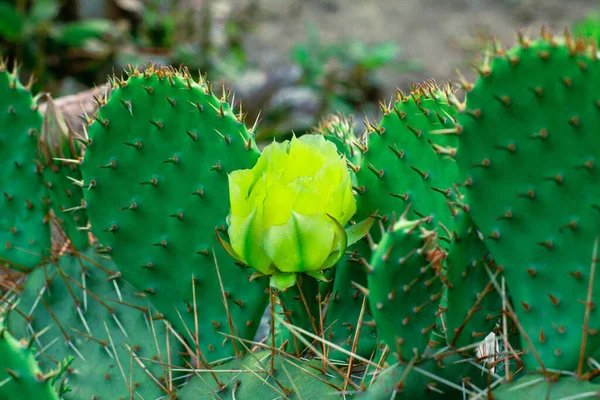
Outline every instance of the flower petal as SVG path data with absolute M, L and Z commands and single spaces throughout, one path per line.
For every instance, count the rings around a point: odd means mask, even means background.
M 274 141 L 264 148 L 256 164 L 252 169 L 256 176 L 258 177 L 265 173 L 270 173 L 272 174 L 277 172 L 281 173 L 286 169 L 288 155 L 289 141 L 285 141 L 281 143 Z M 269 169 L 273 169 L 270 172 Z
M 272 182 L 267 189 L 268 193 L 264 203 L 264 218 L 263 222 L 266 227 L 285 224 L 290 218 L 300 190 L 298 186 L 293 184 L 286 184 L 282 182 Z
M 230 205 L 230 214 L 237 216 L 246 216 L 250 214 L 253 208 L 248 200 L 250 189 L 255 179 L 255 176 L 252 170 L 247 169 L 243 170 L 237 170 L 228 174 Z
M 292 212 L 291 217 L 285 224 L 267 228 L 265 238 L 265 251 L 279 270 L 285 272 L 303 272 L 319 270 L 333 249 L 335 234 L 333 224 L 325 214 L 306 216 Z
M 272 263 L 263 246 L 264 228 L 260 220 L 260 207 L 256 207 L 245 219 L 231 215 L 231 224 L 228 232 L 233 250 L 241 257 L 243 262 L 252 267 L 265 274 L 272 274 L 275 270 L 272 265 Z
M 317 137 L 317 135 L 305 135 L 300 138 L 293 137 L 290 145 L 288 165 L 283 177 L 286 182 L 292 181 L 299 177 L 311 176 L 317 173 L 325 163 L 327 160 L 316 147 L 310 144 L 311 141 L 306 138 L 308 136 L 313 136 Z

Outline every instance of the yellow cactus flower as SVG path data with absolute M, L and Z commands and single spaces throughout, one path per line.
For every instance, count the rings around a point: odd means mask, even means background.
M 230 253 L 239 260 L 259 271 L 259 275 L 271 276 L 271 285 L 283 289 L 295 284 L 295 273 L 306 273 L 316 277 L 322 277 L 322 270 L 333 266 L 343 255 L 348 244 L 348 233 L 342 228 L 356 212 L 356 203 L 352 190 L 352 180 L 344 158 L 338 152 L 336 146 L 321 135 L 306 135 L 281 143 L 274 142 L 265 148 L 253 169 L 235 171 L 229 174 L 230 208 L 228 233 L 231 242 Z M 371 222 L 367 226 L 362 224 L 350 232 L 350 241 L 356 241 L 357 232 L 364 236 Z

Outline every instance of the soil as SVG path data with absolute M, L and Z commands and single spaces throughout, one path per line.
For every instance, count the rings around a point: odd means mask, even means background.
M 373 43 L 383 41 L 395 41 L 403 48 L 399 59 L 421 62 L 422 68 L 419 72 L 400 72 L 391 65 L 380 72 L 390 93 L 397 87 L 407 88 L 409 83 L 433 78 L 439 83 L 456 78 L 455 68 L 459 68 L 469 79 L 475 77 L 468 64 L 492 36 L 508 47 L 517 40 L 516 30 L 531 31 L 532 38 L 537 36 L 543 24 L 557 32 L 562 32 L 567 25 L 583 17 L 600 6 L 597 0 L 256 0 L 259 5 L 259 20 L 255 25 L 255 29 L 246 36 L 248 53 L 264 68 L 287 59 L 290 51 L 295 44 L 306 41 L 309 24 L 316 26 L 324 42 L 353 39 Z

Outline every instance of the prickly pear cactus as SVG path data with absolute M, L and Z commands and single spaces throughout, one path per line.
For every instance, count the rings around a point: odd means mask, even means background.
M 49 207 L 48 193 L 41 180 L 41 166 L 38 161 L 37 148 L 37 138 L 41 129 L 42 117 L 37 108 L 37 99 L 33 99 L 29 86 L 25 86 L 19 81 L 16 66 L 11 73 L 4 62 L 0 60 L 0 158 L 2 165 L 0 172 L 0 263 L 21 271 L 33 268 L 47 256 L 50 246 L 50 230 L 47 218 Z
M 333 283 L 327 291 L 330 295 L 323 297 L 329 299 L 324 316 L 325 338 L 335 345 L 365 357 L 369 357 L 376 350 L 376 332 L 364 294 L 355 285 L 366 287 L 366 275 L 361 260 L 361 253 L 368 257 L 371 250 L 366 240 L 362 240 L 355 245 L 348 248 L 344 257 L 328 274 Z M 359 141 L 355 134 L 355 125 L 352 117 L 347 117 L 341 114 L 335 114 L 321 120 L 312 133 L 322 135 L 328 140 L 335 144 L 339 153 L 344 155 L 352 172 L 352 179 L 356 186 L 356 177 L 355 172 L 359 170 L 362 158 Z M 348 354 L 331 347 L 328 350 L 328 356 L 335 360 L 348 360 Z M 359 324 L 359 317 L 362 311 L 363 317 Z
M 472 364 L 468 364 L 468 359 L 458 354 L 450 352 L 427 359 L 420 363 L 395 364 L 383 371 L 373 384 L 363 393 L 356 397 L 361 400 L 378 400 L 399 398 L 418 399 L 461 400 L 482 393 L 486 378 L 485 371 Z
M 222 399 L 273 399 L 277 398 L 310 400 L 333 399 L 338 399 L 344 386 L 344 378 L 331 371 L 323 372 L 323 363 L 313 360 L 288 359 L 284 356 L 276 354 L 273 361 L 271 352 L 264 351 L 247 355 L 240 359 L 233 359 L 221 364 L 212 366 L 213 372 L 202 379 L 196 379 L 182 388 L 178 394 L 178 399 L 183 400 L 205 398 L 210 398 L 216 394 Z M 270 371 L 272 365 L 275 371 Z
M 365 300 L 365 294 L 361 288 L 367 288 L 367 276 L 365 272 L 365 260 L 360 254 L 369 254 L 371 250 L 366 240 L 361 240 L 352 251 L 348 250 L 346 255 L 335 268 L 330 296 L 324 317 L 325 336 L 327 340 L 340 347 L 364 357 L 370 358 L 377 348 L 377 334 L 374 321 L 369 306 L 369 302 Z M 328 356 L 335 360 L 346 360 L 350 358 L 348 354 L 330 346 Z
M 165 322 L 149 308 L 149 300 L 121 278 L 112 261 L 98 255 L 92 247 L 84 253 L 61 255 L 55 263 L 37 269 L 29 276 L 17 306 L 11 312 L 8 326 L 11 331 L 26 338 L 43 351 L 42 367 L 54 369 L 56 360 L 62 360 L 71 355 L 74 359 L 66 375 L 73 392 L 65 394 L 64 399 L 117 398 L 129 398 L 130 393 L 136 393 L 143 398 L 155 398 L 174 395 L 175 389 L 171 380 L 180 374 L 171 370 L 173 365 L 185 365 L 178 353 L 183 349 L 179 340 L 166 326 Z
M 359 211 L 356 218 L 360 219 L 376 212 L 384 218 L 384 222 L 390 222 L 402 213 L 408 204 L 412 204 L 412 214 L 419 218 L 431 218 L 431 230 L 441 223 L 451 230 L 453 211 L 448 203 L 456 173 L 455 162 L 449 156 L 453 156 L 455 151 L 454 138 L 441 134 L 433 134 L 453 126 L 453 116 L 455 112 L 448 102 L 453 97 L 450 91 L 443 92 L 432 83 L 427 83 L 413 88 L 409 96 L 398 91 L 395 105 L 382 105 L 383 117 L 378 125 L 369 124 L 362 146 L 362 165 L 356 173 L 358 182 L 357 197 Z M 378 229 L 373 229 L 371 233 L 377 242 L 380 235 Z
M 2 367 L 0 370 L 0 398 L 5 399 L 19 398 L 24 399 L 58 400 L 59 396 L 51 383 L 51 378 L 53 374 L 44 375 L 38 366 L 34 353 L 34 349 L 30 348 L 35 344 L 31 341 L 19 341 L 12 336 L 4 326 L 0 325 L 0 358 Z
M 181 332 L 191 331 L 197 338 L 207 359 L 217 359 L 234 354 L 235 342 L 221 333 L 252 339 L 269 298 L 265 295 L 266 279 L 249 283 L 248 278 L 253 272 L 235 263 L 216 240 L 215 229 L 226 233 L 226 217 L 229 211 L 228 173 L 241 168 L 251 168 L 259 157 L 251 134 L 246 128 L 240 115 L 235 115 L 226 92 L 220 100 L 213 93 L 209 83 L 203 80 L 195 82 L 187 71 L 151 67 L 142 72 L 132 68 L 127 79 L 112 78 L 112 95 L 88 129 L 90 141 L 82 166 L 87 211 L 95 233 L 117 264 L 124 277 L 148 296 L 154 306 Z M 201 310 L 201 317 L 196 319 L 195 310 Z
M 41 160 L 44 165 L 43 180 L 50 193 L 51 207 L 64 232 L 75 248 L 83 250 L 89 245 L 88 222 L 83 196 L 82 179 L 79 167 L 82 157 L 82 148 L 73 131 L 68 125 L 62 113 L 48 95 L 46 111 L 43 122 L 42 131 L 38 141 Z M 85 141 L 84 137 L 79 139 Z
M 444 317 L 449 344 L 454 347 L 460 348 L 482 340 L 493 330 L 502 313 L 502 297 L 497 291 L 494 282 L 500 287 L 499 271 L 493 263 L 489 253 L 470 217 L 462 210 L 455 217 L 455 229 L 452 235 L 446 263 L 447 269 L 448 292 L 445 307 Z
M 424 230 L 420 225 L 425 224 L 425 220 L 408 221 L 404 217 L 393 226 L 391 231 L 385 234 L 372 255 L 370 272 L 368 278 L 369 301 L 380 339 L 388 345 L 392 354 L 401 362 L 407 362 L 413 359 L 418 360 L 428 345 L 431 332 L 437 325 L 440 301 L 445 289 L 445 282 L 443 264 L 447 253 L 438 246 L 436 232 Z
M 462 106 L 454 133 L 460 138 L 460 149 L 456 156 L 468 202 L 468 208 L 498 266 L 502 269 L 520 322 L 529 340 L 524 337 L 524 364 L 530 369 L 549 368 L 582 372 L 586 358 L 600 347 L 600 320 L 594 307 L 600 292 L 600 280 L 594 279 L 595 261 L 594 244 L 600 234 L 600 174 L 598 167 L 600 148 L 597 131 L 600 121 L 600 65 L 595 48 L 569 37 L 556 38 L 544 31 L 540 39 L 531 42 L 521 36 L 520 43 L 506 52 L 498 49 L 479 66 L 480 77 L 468 91 L 466 105 Z
M 581 381 L 574 377 L 565 377 L 550 379 L 536 375 L 529 375 L 510 383 L 501 385 L 491 392 L 495 400 L 509 400 L 517 398 L 521 399 L 538 399 L 555 400 L 597 398 L 600 396 L 600 383 Z

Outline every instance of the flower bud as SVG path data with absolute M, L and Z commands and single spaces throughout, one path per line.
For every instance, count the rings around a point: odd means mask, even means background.
M 344 158 L 339 155 L 335 145 L 320 135 L 306 135 L 281 143 L 274 142 L 265 148 L 255 166 L 248 170 L 238 170 L 229 174 L 230 212 L 228 219 L 231 248 L 235 257 L 265 275 L 272 276 L 271 284 L 282 288 L 295 284 L 295 273 L 307 273 L 314 276 L 322 275 L 321 271 L 334 265 L 343 255 L 348 244 L 347 235 L 343 227 L 356 212 L 356 202 L 353 195 L 351 177 Z

